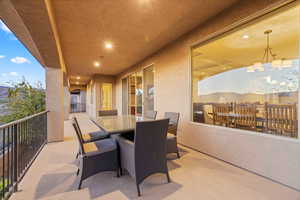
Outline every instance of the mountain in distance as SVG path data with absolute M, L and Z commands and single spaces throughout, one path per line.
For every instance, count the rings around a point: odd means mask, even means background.
M 203 95 L 197 96 L 195 100 L 197 101 L 195 102 L 208 103 L 214 102 L 216 103 L 231 102 L 235 102 L 239 103 L 244 102 L 258 102 L 263 103 L 267 100 L 270 103 L 298 103 L 298 91 L 293 91 L 291 92 L 286 92 L 270 93 L 262 94 L 248 93 L 240 94 L 242 93 L 228 92 L 219 92 Z
M 8 95 L 8 93 L 9 87 L 4 86 L 0 86 L 0 116 L 3 116 L 9 114 L 9 111 L 7 107 Z M 4 123 L 0 121 L 0 125 L 1 125 Z
M 8 97 L 8 93 L 9 87 L 4 86 L 0 86 L 0 99 L 4 100 L 5 99 Z

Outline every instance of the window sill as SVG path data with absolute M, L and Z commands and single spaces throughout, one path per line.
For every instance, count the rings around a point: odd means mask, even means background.
M 290 141 L 293 142 L 300 143 L 300 138 L 292 138 L 284 136 L 276 135 L 269 134 L 260 132 L 246 130 L 233 128 L 220 126 L 208 124 L 195 122 L 191 121 L 189 121 L 189 124 L 197 126 L 211 128 L 219 130 L 224 132 L 229 131 L 235 132 L 239 134 L 244 134 L 257 136 L 269 138 L 280 140 Z

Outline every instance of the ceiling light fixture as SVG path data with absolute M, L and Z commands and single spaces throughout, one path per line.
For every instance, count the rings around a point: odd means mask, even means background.
M 243 35 L 242 38 L 244 39 L 248 39 L 249 37 L 249 35 Z
M 100 63 L 96 61 L 94 63 L 95 68 L 96 67 L 100 67 Z
M 257 62 L 253 64 L 254 65 L 247 68 L 247 72 L 261 71 L 262 72 L 264 71 L 264 67 L 263 64 L 266 63 L 271 63 L 272 68 L 276 68 L 280 69 L 284 67 L 290 67 L 292 66 L 292 62 L 291 60 L 287 60 L 283 58 L 281 59 L 276 59 L 276 54 L 273 53 L 270 44 L 270 35 L 272 32 L 272 30 L 267 30 L 263 33 L 265 34 L 267 39 L 266 46 L 262 59 L 262 62 Z
M 79 80 L 80 80 L 80 76 L 77 76 L 76 79 Z
M 77 80 L 76 84 L 79 85 L 79 82 Z
M 113 46 L 112 43 L 108 42 L 105 43 L 105 48 L 108 49 L 112 49 Z

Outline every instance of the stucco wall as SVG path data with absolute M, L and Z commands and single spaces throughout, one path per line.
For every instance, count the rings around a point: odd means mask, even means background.
M 255 1 L 242 1 L 230 9 L 223 12 L 218 15 L 199 27 L 194 31 L 180 38 L 176 41 L 162 49 L 155 54 L 145 59 L 128 70 L 119 75 L 116 81 L 116 107 L 120 112 L 122 109 L 122 88 L 121 79 L 129 74 L 146 66 L 154 63 L 155 71 L 154 83 L 155 85 L 155 108 L 158 112 L 158 116 L 162 116 L 167 111 L 180 112 L 181 116 L 179 131 L 179 142 L 226 161 L 300 190 L 300 146 L 299 140 L 290 139 L 286 138 L 266 135 L 257 133 L 207 125 L 190 122 L 191 108 L 191 100 L 190 55 L 190 47 L 200 41 L 204 41 L 213 36 L 230 29 L 236 25 L 244 23 L 244 21 L 257 17 L 261 13 L 265 13 L 285 1 L 270 0 L 266 1 L 253 0 Z
M 86 111 L 90 117 L 96 117 L 96 94 L 95 96 L 96 89 L 96 85 L 94 80 L 91 80 L 87 86 L 86 101 Z
M 64 87 L 64 120 L 69 120 L 70 109 L 71 97 L 70 92 L 68 88 L 69 87 Z
M 47 127 L 48 133 L 47 138 L 48 142 L 54 142 L 63 141 L 64 137 L 64 109 L 65 111 L 64 102 L 64 98 L 63 75 L 63 71 L 59 69 L 51 68 L 46 68 L 46 110 L 50 111 L 48 114 Z

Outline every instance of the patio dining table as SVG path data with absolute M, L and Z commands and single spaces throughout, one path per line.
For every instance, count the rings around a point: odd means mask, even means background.
M 126 115 L 123 115 L 119 116 L 112 116 L 98 117 L 91 120 L 100 128 L 109 134 L 115 134 L 126 133 L 132 131 L 134 131 L 136 126 L 136 122 L 141 121 L 149 121 L 154 119 L 147 118 L 142 116 Z

